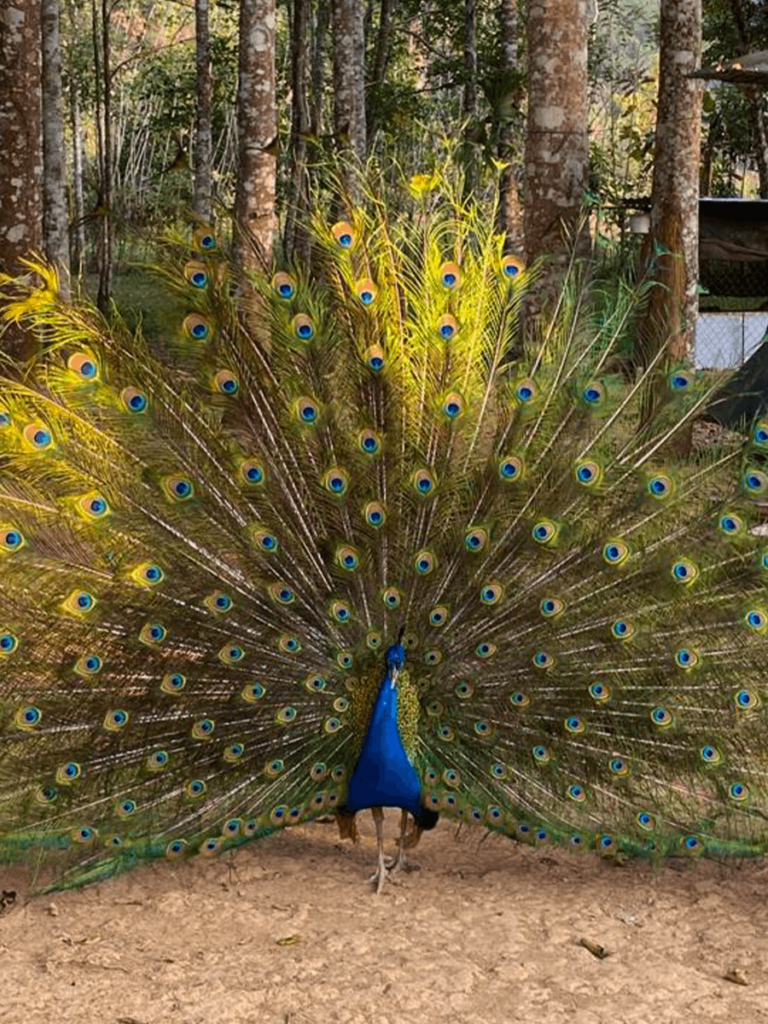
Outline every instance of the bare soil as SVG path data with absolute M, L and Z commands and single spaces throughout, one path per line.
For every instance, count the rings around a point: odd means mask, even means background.
M 361 815 L 361 844 L 340 843 L 333 823 L 295 827 L 219 858 L 153 865 L 87 889 L 27 898 L 28 876 L 24 870 L 2 872 L 0 890 L 17 892 L 0 917 L 0 1022 L 11 1024 L 391 1024 L 562 1024 L 757 1024 L 768 1021 L 768 866 L 764 863 L 731 864 L 672 862 L 658 870 L 636 861 L 619 868 L 595 856 L 520 847 L 511 842 L 443 823 L 423 838 L 412 859 L 419 866 L 376 897 L 366 882 L 376 852 L 370 815 Z M 387 812 L 388 845 L 393 849 L 399 813 Z

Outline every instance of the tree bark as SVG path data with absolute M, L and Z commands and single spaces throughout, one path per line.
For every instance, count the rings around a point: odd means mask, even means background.
M 97 8 L 96 0 L 92 0 L 92 27 L 97 101 L 96 105 L 97 135 L 99 151 L 99 194 L 96 205 L 96 212 L 98 228 L 98 267 L 99 277 L 97 297 L 97 306 L 105 316 L 109 313 L 112 290 L 113 264 L 113 169 L 112 146 L 111 98 L 110 12 L 108 0 L 101 0 L 100 12 Z
M 47 259 L 57 267 L 62 292 L 66 297 L 69 292 L 69 240 L 66 183 L 66 163 L 63 132 L 63 103 L 59 0 L 42 0 L 41 9 L 42 44 L 42 94 L 44 181 L 44 249 Z
M 394 4 L 394 0 L 380 0 L 379 21 L 369 85 L 369 100 L 366 111 L 368 138 L 372 143 L 380 122 L 382 91 L 386 81 L 386 75 L 391 45 Z
M 506 248 L 512 252 L 522 252 L 524 247 L 523 214 L 518 191 L 518 166 L 514 162 L 514 124 L 512 118 L 502 108 L 499 132 L 498 157 L 506 165 L 501 172 L 499 186 L 499 229 L 506 237 Z M 517 0 L 500 0 L 499 11 L 499 24 L 501 47 L 501 69 L 502 81 L 508 80 L 517 69 Z
M 586 0 L 530 0 L 527 21 L 528 69 L 528 114 L 525 156 L 525 192 L 524 225 L 526 255 L 529 261 L 543 254 L 553 257 L 546 279 L 554 281 L 571 248 L 566 236 L 579 232 L 576 250 L 586 252 L 588 248 L 588 230 L 581 222 L 581 205 L 588 178 L 589 159 L 587 50 L 588 28 L 588 8 Z
M 462 160 L 465 175 L 464 188 L 465 198 L 475 194 L 478 179 L 476 146 L 477 142 L 477 73 L 478 69 L 477 54 L 477 0 L 465 0 L 464 9 L 464 46 L 463 50 L 464 68 L 464 85 L 462 97 L 462 119 L 465 123 Z
M 196 114 L 194 152 L 194 188 L 193 209 L 200 219 L 209 224 L 212 220 L 212 126 L 211 122 L 212 100 L 211 59 L 209 26 L 209 0 L 195 0 L 196 64 Z
M 659 86 L 653 167 L 651 225 L 643 250 L 650 277 L 662 285 L 652 289 L 640 332 L 642 357 L 645 365 L 667 341 L 669 358 L 677 362 L 691 358 L 698 310 L 697 284 L 698 274 L 698 211 L 702 81 L 685 77 L 700 66 L 701 48 L 701 0 L 661 0 Z
M 334 127 L 338 151 L 347 150 L 360 167 L 365 162 L 367 145 L 366 128 L 365 90 L 364 6 L 359 0 L 331 0 L 333 21 Z M 353 183 L 351 177 L 347 183 L 354 192 Z
M 312 53 L 310 116 L 310 134 L 317 139 L 323 134 L 323 103 L 325 79 L 325 45 L 329 19 L 328 0 L 317 0 Z
M 759 181 L 759 192 L 761 200 L 768 198 L 768 134 L 766 127 L 764 108 L 764 90 L 758 86 L 742 86 L 743 90 L 748 100 L 754 140 Z M 731 0 L 731 6 L 739 38 L 740 52 L 744 54 L 751 52 L 751 34 L 748 13 L 742 0 Z
M 38 0 L 16 0 L 13 6 L 5 3 L 0 11 L 0 122 L 3 126 L 0 150 L 0 271 L 10 274 L 22 272 L 18 259 L 42 248 L 42 156 L 41 115 L 40 8 Z M 9 325 L 0 340 L 3 350 L 19 357 L 31 354 L 35 345 L 17 325 Z
M 477 113 L 477 34 L 476 30 L 477 12 L 477 0 L 465 0 L 464 37 L 464 73 L 465 77 L 462 101 L 462 117 L 476 117 Z
M 298 255 L 306 261 L 309 256 L 310 241 L 304 222 L 309 206 L 309 185 L 307 165 L 307 135 L 309 131 L 309 112 L 306 83 L 308 50 L 307 39 L 311 0 L 294 0 L 291 47 L 292 51 L 292 103 L 291 150 L 292 154 L 291 177 L 289 188 L 290 200 L 286 216 L 285 239 L 285 250 L 290 259 Z
M 238 129 L 238 171 L 235 206 L 236 224 L 235 261 L 241 271 L 249 268 L 266 269 L 271 264 L 273 240 L 277 224 L 275 208 L 278 134 L 277 129 L 275 50 L 276 13 L 274 0 L 243 0 L 240 9 L 239 44 L 239 75 L 237 105 Z

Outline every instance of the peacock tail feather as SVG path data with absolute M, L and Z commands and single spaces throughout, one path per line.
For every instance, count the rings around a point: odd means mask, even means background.
M 256 282 L 248 303 L 233 290 L 215 234 L 202 227 L 179 261 L 159 273 L 185 312 L 154 345 L 84 304 L 61 301 L 51 269 L 31 262 L 44 284 L 4 280 L 5 314 L 38 331 L 45 351 L 24 376 L 4 378 L 0 399 L 0 857 L 51 862 L 56 887 L 95 882 L 150 858 L 210 854 L 343 806 L 385 669 L 385 652 L 403 630 L 408 666 L 397 676 L 399 732 L 420 780 L 423 806 L 526 842 L 649 856 L 764 853 L 767 837 L 764 665 L 768 627 L 768 549 L 753 531 L 767 486 L 768 423 L 755 423 L 747 444 L 682 458 L 675 443 L 705 406 L 712 389 L 659 357 L 629 385 L 618 377 L 612 360 L 642 297 L 626 284 L 603 297 L 574 261 L 554 310 L 534 328 L 520 324 L 526 290 L 536 278 L 489 227 L 495 218 L 441 194 L 415 193 L 408 218 L 392 218 L 379 196 L 338 224 L 314 223 L 314 271 L 290 266 Z M 640 422 L 643 390 L 666 377 L 665 396 L 650 424 Z

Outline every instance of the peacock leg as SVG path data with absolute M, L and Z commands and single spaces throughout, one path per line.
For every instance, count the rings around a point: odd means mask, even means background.
M 378 858 L 377 869 L 374 873 L 367 881 L 376 883 L 376 889 L 377 895 L 381 893 L 388 874 L 384 853 L 384 836 L 383 831 L 384 817 L 383 810 L 380 806 L 371 808 L 376 829 L 377 839 L 377 850 Z
M 398 841 L 398 851 L 396 857 L 392 859 L 389 868 L 390 877 L 401 870 L 408 870 L 408 864 L 406 850 L 409 844 L 406 836 L 408 820 L 408 813 L 405 809 L 401 809 L 401 816 L 400 835 Z

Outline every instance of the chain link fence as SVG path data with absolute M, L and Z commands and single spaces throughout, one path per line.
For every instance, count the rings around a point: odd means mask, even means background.
M 768 342 L 768 312 L 701 312 L 697 321 L 694 356 L 696 367 L 704 369 L 715 368 L 738 368 L 751 356 L 764 339 Z

